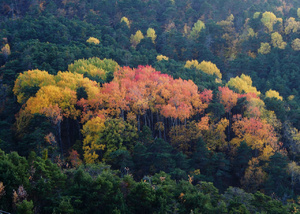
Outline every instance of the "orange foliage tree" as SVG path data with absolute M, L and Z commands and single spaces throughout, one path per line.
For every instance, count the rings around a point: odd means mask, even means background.
M 234 132 L 236 137 L 231 140 L 231 145 L 235 146 L 239 146 L 242 141 L 244 141 L 256 152 L 256 156 L 261 160 L 268 160 L 270 156 L 272 156 L 277 149 L 278 151 L 278 139 L 275 132 L 273 127 L 264 120 L 262 120 L 259 118 L 245 118 L 247 117 L 242 118 L 239 114 L 235 116 L 235 121 L 232 126 Z

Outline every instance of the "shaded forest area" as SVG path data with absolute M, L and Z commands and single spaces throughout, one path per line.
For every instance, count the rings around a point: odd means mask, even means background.
M 300 189 L 300 85 L 300 2 L 295 0 L 250 1 L 158 0 L 137 1 L 123 0 L 110 1 L 104 0 L 53 0 L 49 1 L 1 0 L 0 5 L 0 119 L 0 210 L 16 213 L 98 213 L 156 213 L 298 213 Z

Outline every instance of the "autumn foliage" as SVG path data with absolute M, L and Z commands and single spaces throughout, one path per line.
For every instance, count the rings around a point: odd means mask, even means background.
M 271 115 L 265 108 L 264 102 L 259 98 L 260 92 L 253 87 L 251 77 L 244 75 L 231 79 L 225 87 L 219 87 L 215 97 L 224 108 L 226 114 L 217 119 L 207 110 L 213 99 L 213 91 L 205 89 L 201 91 L 192 80 L 175 79 L 169 75 L 161 73 L 150 66 L 140 66 L 136 68 L 120 67 L 113 61 L 105 59 L 92 58 L 87 60 L 79 60 L 69 66 L 69 72 L 58 72 L 55 76 L 49 74 L 45 71 L 34 70 L 25 72 L 18 77 L 15 84 L 14 92 L 20 103 L 25 103 L 17 121 L 20 127 L 26 126 L 22 121 L 31 119 L 30 115 L 39 114 L 46 116 L 56 130 L 55 137 L 61 148 L 65 147 L 61 138 L 61 124 L 66 120 L 70 119 L 79 121 L 83 124 L 81 132 L 83 136 L 82 149 L 85 163 L 93 163 L 110 159 L 111 155 L 120 150 L 127 150 L 132 152 L 135 145 L 134 141 L 144 126 L 149 127 L 153 134 L 168 141 L 177 150 L 187 155 L 192 155 L 196 148 L 197 139 L 202 138 L 206 143 L 208 149 L 212 151 L 228 151 L 234 153 L 241 143 L 245 142 L 253 150 L 258 161 L 268 160 L 278 149 L 278 140 L 273 127 L 266 119 L 266 115 Z M 206 73 L 214 74 L 220 79 L 219 71 L 215 65 L 209 62 L 203 62 L 199 64 L 195 61 L 188 61 L 186 67 L 194 66 L 202 70 Z M 70 153 L 71 164 L 75 166 L 80 164 L 79 156 L 74 149 Z M 235 116 L 233 109 L 238 106 L 241 99 L 246 101 L 243 105 L 241 114 Z M 113 74 L 113 81 L 105 82 L 108 75 Z M 270 96 L 267 92 L 266 96 Z

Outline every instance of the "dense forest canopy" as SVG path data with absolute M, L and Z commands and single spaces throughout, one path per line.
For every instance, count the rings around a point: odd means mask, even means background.
M 0 0 L 0 199 L 0 210 L 13 213 L 98 213 L 155 213 L 300 213 L 300 53 L 300 2 L 296 0 L 266 0 L 262 1 L 234 0 L 114 0 L 33 0 Z

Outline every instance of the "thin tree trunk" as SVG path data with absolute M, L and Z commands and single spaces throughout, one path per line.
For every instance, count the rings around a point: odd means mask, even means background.
M 140 114 L 137 115 L 138 125 L 138 130 L 140 133 Z
M 68 148 L 72 147 L 71 146 L 70 137 L 70 129 L 69 118 L 65 119 L 68 121 L 66 121 L 67 129 L 67 136 Z
M 62 144 L 61 131 L 61 121 L 58 121 L 57 126 L 58 141 L 58 143 L 60 146 L 61 152 L 62 157 L 63 155 L 63 148 Z

